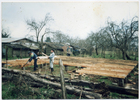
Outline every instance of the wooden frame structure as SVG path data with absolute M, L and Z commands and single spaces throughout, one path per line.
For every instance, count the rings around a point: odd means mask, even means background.
M 85 68 L 75 71 L 80 74 L 78 75 L 87 74 L 92 74 L 96 75 L 105 76 L 116 78 L 119 78 L 121 81 L 123 85 L 124 83 L 124 79 L 126 79 L 129 74 L 134 68 L 137 65 L 138 61 L 124 60 L 115 60 L 111 59 L 97 58 L 75 57 L 61 56 L 59 56 L 55 58 L 54 64 L 59 65 L 59 60 L 60 58 L 63 62 L 63 65 L 66 66 L 76 66 L 85 67 Z M 7 63 L 12 65 L 9 66 L 19 66 L 23 67 L 23 66 L 27 61 L 29 59 L 19 59 L 17 60 L 8 60 Z M 38 65 L 41 64 L 49 63 L 49 59 L 47 59 L 47 57 L 40 56 L 37 62 Z M 27 65 L 25 66 L 29 66 L 34 65 L 34 61 L 33 61 Z M 3 61 L 2 63 L 4 63 Z

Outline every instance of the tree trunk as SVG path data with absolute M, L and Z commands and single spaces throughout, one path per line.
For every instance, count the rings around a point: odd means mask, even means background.
M 123 59 L 125 60 L 129 59 L 127 60 L 131 60 L 131 59 L 127 54 L 125 50 L 122 50 Z
M 123 59 L 126 60 L 126 53 L 123 49 L 122 51 Z
M 93 48 L 90 48 L 90 56 L 92 56 L 92 52 Z
M 116 55 L 116 53 L 115 55 L 116 51 L 114 48 L 113 52 L 114 54 L 114 59 Z
M 137 52 L 135 50 L 135 56 L 134 60 L 136 60 L 137 56 Z
M 126 57 L 128 60 L 132 60 L 131 59 L 126 52 Z
M 96 55 L 98 55 L 98 51 L 96 47 L 95 51 L 96 49 Z
M 112 49 L 110 52 L 110 57 L 112 57 Z
M 39 53 L 42 53 L 42 47 L 43 47 L 42 43 L 39 43 Z
M 105 58 L 105 49 L 104 52 L 104 57 L 102 58 Z
M 119 60 L 121 57 L 121 51 L 119 49 Z

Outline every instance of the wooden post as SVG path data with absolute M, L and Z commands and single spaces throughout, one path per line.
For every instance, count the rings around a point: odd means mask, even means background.
M 40 64 L 40 68 L 44 67 L 43 66 L 43 64 Z
M 68 69 L 68 66 L 66 64 L 65 66 L 65 70 L 67 73 Z
M 79 78 L 79 80 L 82 80 L 82 75 L 80 73 Z
M 44 65 L 42 64 L 41 63 L 42 67 L 42 69 Z
M 64 72 L 64 67 L 62 62 L 60 58 L 59 62 L 60 70 L 60 79 L 62 92 L 62 99 L 66 99 L 66 91 L 65 84 L 64 75 L 63 70 Z
M 22 48 L 20 48 L 20 59 L 22 59 Z
M 123 88 L 124 84 L 124 79 L 119 79 L 119 86 L 122 86 Z
M 74 79 L 74 73 L 71 73 L 70 80 Z
M 81 99 L 83 88 L 81 86 L 81 91 L 79 99 Z
M 12 50 L 12 56 L 14 59 L 13 52 L 13 47 Z
M 41 72 L 41 69 L 39 67 L 38 74 L 42 73 Z
M 9 66 L 7 66 L 8 54 L 8 47 L 6 45 L 6 68 Z
M 23 69 L 21 70 L 25 70 L 25 66 L 21 68 Z M 23 66 L 23 65 L 22 64 L 22 66 Z
M 129 82 L 128 81 L 128 78 L 127 77 L 124 79 L 125 83 Z
M 47 69 L 47 63 L 45 63 L 45 75 L 46 77 Z

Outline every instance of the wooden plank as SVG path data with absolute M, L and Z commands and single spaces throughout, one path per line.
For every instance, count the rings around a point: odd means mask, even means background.
M 123 80 L 126 76 L 126 74 L 121 74 L 108 72 L 101 71 L 103 72 L 99 71 L 89 71 L 77 70 L 79 71 L 75 71 L 79 73 L 91 74 L 103 76 L 113 77 L 118 78 L 123 78 Z

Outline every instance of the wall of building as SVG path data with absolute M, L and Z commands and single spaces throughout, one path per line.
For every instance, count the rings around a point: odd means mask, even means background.
M 55 51 L 55 55 L 63 55 L 64 52 L 60 50 L 58 50 L 49 46 L 46 45 L 44 52 L 45 54 L 50 55 L 51 51 L 51 49 L 54 49 Z

